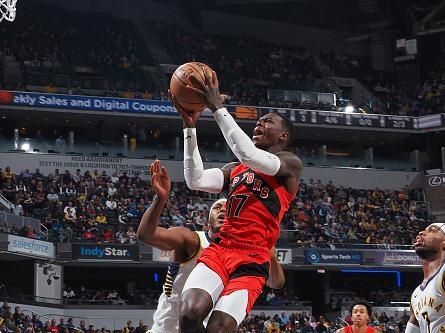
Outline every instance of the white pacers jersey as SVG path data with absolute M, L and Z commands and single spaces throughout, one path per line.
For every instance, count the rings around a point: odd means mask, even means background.
M 208 247 L 210 243 L 210 239 L 207 232 L 197 231 L 200 241 L 200 248 L 192 258 L 182 264 L 175 262 L 170 262 L 168 268 L 166 280 L 163 286 L 163 292 L 159 299 L 157 309 L 153 316 L 154 323 L 151 332 L 156 333 L 179 333 L 179 315 L 181 295 L 184 286 L 187 279 L 197 263 L 197 258 L 202 249 Z
M 428 280 L 417 287 L 411 297 L 411 306 L 415 316 L 419 324 L 421 333 L 445 333 L 445 264 L 443 264 L 438 273 Z

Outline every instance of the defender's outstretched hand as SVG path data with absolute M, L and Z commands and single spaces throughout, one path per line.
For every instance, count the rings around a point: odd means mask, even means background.
M 193 90 L 197 93 L 201 95 L 205 101 L 208 108 L 213 112 L 214 112 L 223 107 L 223 100 L 226 96 L 220 94 L 219 88 L 219 84 L 215 70 L 214 72 L 213 70 L 210 77 L 205 71 L 205 83 L 195 77 L 192 73 L 190 76 L 190 81 L 192 81 L 195 87 L 187 86 L 189 88 Z
M 150 169 L 151 179 L 151 183 L 155 193 L 157 194 L 160 199 L 167 200 L 170 191 L 171 183 L 169 176 L 165 167 L 160 167 L 160 160 L 155 160 L 151 165 Z

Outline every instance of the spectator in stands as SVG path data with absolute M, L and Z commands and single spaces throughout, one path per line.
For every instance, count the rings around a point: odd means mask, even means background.
M 109 243 L 111 243 L 113 240 L 113 236 L 114 236 L 113 232 L 111 228 L 107 228 L 104 232 L 103 234 L 104 242 Z
M 184 216 L 180 213 L 179 209 L 175 209 L 170 215 L 170 218 L 174 226 L 184 226 L 186 222 L 186 220 Z
M 266 296 L 266 303 L 269 304 L 274 300 L 276 296 L 273 290 L 274 289 L 270 289 Z
M 103 212 L 104 211 L 99 211 L 98 215 L 96 217 L 96 221 L 97 223 L 102 225 L 107 223 L 107 219 Z
M 132 325 L 132 321 L 128 320 L 126 326 L 122 329 L 122 333 L 133 333 L 134 329 L 134 327 Z
M 19 319 L 21 314 L 21 310 L 19 306 L 16 306 L 14 309 L 13 317 L 14 321 L 18 321 Z
M 106 202 L 106 206 L 107 210 L 112 211 L 116 211 L 117 209 L 117 203 L 114 198 L 114 194 L 109 194 L 109 196 Z M 110 193 L 109 191 L 108 193 Z
M 72 202 L 68 202 L 67 206 L 63 209 L 64 217 L 67 222 L 74 222 L 77 220 L 76 211 L 76 207 L 73 207 Z
M 195 217 L 194 222 L 195 223 L 202 229 L 203 226 L 208 222 L 207 215 L 203 210 L 199 210 L 198 213 L 199 214 Z
M 301 333 L 313 333 L 315 332 L 314 327 L 311 325 L 311 321 L 307 320 L 308 321 L 305 321 L 304 325 L 301 330 Z
M 19 200 L 16 200 L 16 201 L 13 208 L 13 214 L 16 215 L 20 216 L 24 215 L 24 212 L 23 207 Z
M 60 318 L 59 320 L 59 324 L 57 326 L 59 330 L 59 332 L 64 330 L 66 326 L 64 320 L 64 318 Z
M 12 313 L 8 313 L 6 316 L 6 318 L 4 320 L 4 324 L 9 333 L 10 332 L 14 331 L 16 327 L 14 317 Z
M 55 146 L 54 146 L 56 151 L 59 152 L 64 152 L 65 150 L 65 139 L 61 136 L 59 136 L 55 141 Z
M 15 180 L 15 176 L 10 167 L 8 166 L 7 166 L 4 171 L 3 170 L 1 177 L 2 175 L 3 181 L 8 181 L 8 180 L 12 182 Z
M 43 324 L 41 320 L 40 321 L 40 317 L 36 314 L 33 314 L 32 317 L 31 322 L 37 330 L 41 330 L 43 328 Z
M 59 328 L 56 324 L 56 320 L 54 319 L 53 318 L 50 322 L 49 331 L 51 333 L 58 333 L 60 332 Z
M 64 289 L 63 296 L 65 298 L 71 299 L 76 297 L 74 290 L 73 290 L 69 285 L 65 291 Z
M 3 316 L 9 312 L 10 308 L 7 301 L 3 301 L 3 303 L 1 307 L 0 308 L 0 316 Z
M 111 301 L 115 301 L 118 297 L 118 294 L 116 290 L 111 290 L 108 292 L 107 299 L 107 300 Z
M 194 209 L 198 211 L 208 211 L 208 205 L 205 203 L 204 203 L 202 198 L 199 198 L 197 203 L 194 205 Z
M 3 283 L 1 284 L 0 285 L 0 297 L 7 298 L 9 297 L 8 289 L 6 287 Z M 3 307 L 1 307 L 0 310 L 0 316 L 2 315 Z
M 85 286 L 81 286 L 78 292 L 77 293 L 77 298 L 81 300 L 85 300 L 88 299 L 88 292 L 86 290 Z M 82 320 L 81 323 L 82 325 Z
M 139 325 L 135 328 L 135 332 L 133 333 L 145 333 L 147 331 L 146 327 L 148 327 L 144 324 L 143 320 L 139 320 Z
M 80 320 L 80 321 L 79 325 L 78 330 L 83 332 L 86 333 L 87 333 L 87 329 L 85 323 L 85 321 L 84 320 Z M 82 290 L 83 285 L 81 288 Z
M 129 244 L 136 244 L 136 234 L 133 228 L 133 227 L 130 226 L 127 231 L 126 234 L 126 239 Z
M 95 333 L 94 325 L 89 325 L 88 330 L 87 329 L 86 333 Z

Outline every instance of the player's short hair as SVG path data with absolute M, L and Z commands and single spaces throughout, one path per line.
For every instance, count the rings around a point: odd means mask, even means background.
M 221 198 L 217 200 L 212 204 L 212 205 L 209 210 L 209 213 L 208 217 L 210 220 L 211 213 L 214 208 L 216 205 L 217 204 L 224 202 L 225 205 L 227 201 L 227 199 L 225 198 Z
M 360 305 L 364 306 L 367 310 L 368 316 L 371 317 L 372 315 L 372 307 L 368 302 L 364 301 L 358 301 L 354 303 L 353 303 L 351 307 L 350 308 L 350 312 L 352 315 L 353 309 L 356 305 Z
M 292 147 L 295 135 L 294 131 L 294 127 L 291 121 L 285 116 L 278 112 L 272 112 L 272 113 L 277 115 L 281 118 L 283 127 L 284 127 L 288 134 L 288 139 L 286 144 L 286 148 L 288 148 Z

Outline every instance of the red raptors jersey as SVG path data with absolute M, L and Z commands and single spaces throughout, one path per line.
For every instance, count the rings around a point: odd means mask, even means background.
M 279 236 L 280 229 L 279 225 L 283 217 L 294 197 L 285 188 L 277 182 L 274 176 L 269 176 L 253 170 L 242 164 L 231 170 L 228 199 L 226 206 L 226 221 L 220 230 L 219 235 L 222 239 L 231 239 L 235 241 L 247 244 L 270 249 L 275 243 Z

